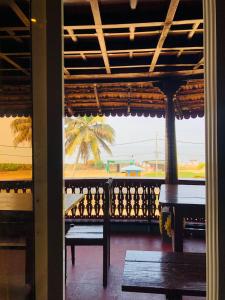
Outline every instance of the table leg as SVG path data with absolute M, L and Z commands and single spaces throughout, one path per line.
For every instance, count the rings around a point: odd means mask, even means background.
M 175 208 L 174 206 L 173 210 L 174 220 L 174 224 L 173 241 L 173 251 L 176 252 L 183 252 L 183 220 L 182 213 L 177 207 Z
M 28 226 L 27 224 L 26 249 L 26 264 L 25 277 L 26 283 L 30 285 L 31 290 L 29 299 L 33 299 L 34 289 L 34 239 L 33 224 L 29 224 Z
M 166 295 L 166 300 L 182 300 L 182 296 L 178 295 L 180 296 L 176 295 Z

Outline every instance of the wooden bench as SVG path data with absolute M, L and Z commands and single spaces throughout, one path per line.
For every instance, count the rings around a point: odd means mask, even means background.
M 185 253 L 146 251 L 134 251 L 128 250 L 126 254 L 123 278 L 122 287 L 122 291 L 131 292 L 151 293 L 160 294 L 165 294 L 167 300 L 181 300 L 183 295 L 192 296 L 206 296 L 206 258 L 205 254 L 199 253 Z

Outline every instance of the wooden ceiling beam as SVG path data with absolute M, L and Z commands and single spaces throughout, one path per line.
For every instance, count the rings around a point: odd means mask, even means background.
M 136 28 L 143 27 L 141 28 L 152 27 L 163 27 L 165 23 L 164 21 L 160 22 L 154 22 L 134 23 L 129 23 L 115 24 L 111 24 L 91 25 L 76 25 L 64 26 L 65 31 L 66 30 L 68 29 L 79 30 L 85 30 L 90 29 L 94 30 L 95 29 L 111 29 L 128 28 L 128 29 L 132 26 L 134 26 Z M 198 22 L 203 23 L 203 19 L 189 19 L 187 20 L 180 20 L 172 21 L 172 25 L 190 25 L 194 24 Z M 88 1 L 92 1 L 94 0 L 90 0 Z
M 152 27 L 160 27 L 164 26 L 164 22 L 146 22 L 144 23 L 137 23 L 117 24 L 105 24 L 100 26 L 92 25 L 82 25 L 64 26 L 64 29 L 68 31 L 68 29 L 77 30 L 96 29 L 96 28 L 109 29 L 127 28 L 129 29 L 132 25 L 136 28 L 143 27 L 141 28 Z M 193 25 L 197 23 L 203 24 L 203 19 L 190 19 L 188 20 L 180 20 L 174 21 L 173 20 L 172 25 Z M 4 27 L 0 27 L 0 31 L 5 31 L 9 30 L 14 31 L 29 31 L 30 29 L 29 27 L 30 23 L 30 21 L 28 26 L 27 27 L 23 26 L 16 26 L 10 27 L 12 26 Z M 188 32 L 191 29 L 182 29 Z M 26 16 L 26 24 L 28 24 L 28 19 Z M 202 32 L 203 30 L 201 29 L 197 29 Z
M 64 74 L 66 75 L 70 75 L 70 73 L 66 67 L 64 67 Z
M 9 31 L 7 30 L 16 31 L 28 31 L 31 29 L 27 27 L 22 26 L 24 27 L 20 26 L 17 26 L 19 27 L 13 26 L 15 27 L 0 27 L 0 31 L 2 32 L 3 31 Z
M 184 50 L 183 48 L 179 50 L 177 54 L 178 59 L 182 54 L 183 54 Z
M 142 78 L 163 77 L 172 76 L 170 77 L 187 76 L 203 74 L 204 74 L 204 70 L 202 69 L 195 69 L 197 70 L 193 70 L 169 71 L 155 72 L 129 73 L 108 74 L 101 74 L 81 75 L 69 75 L 71 76 L 66 75 L 63 77 L 67 80 L 86 80 L 107 79 L 125 79 L 125 78 L 129 79 Z
M 192 27 L 192 30 L 189 32 L 188 37 L 190 39 L 193 37 L 201 23 L 202 22 L 197 21 L 199 22 L 194 23 Z
M 132 51 L 133 53 L 144 52 L 152 52 L 156 51 L 156 48 L 143 48 L 139 49 L 135 48 L 136 49 L 123 49 L 111 50 L 107 50 L 107 54 L 118 53 L 128 53 L 128 54 Z M 182 48 L 184 51 L 189 50 L 203 50 L 203 46 L 191 46 L 189 47 L 175 47 L 173 48 L 169 47 L 165 48 L 161 48 L 162 51 L 180 51 Z M 89 54 L 101 54 L 101 51 L 99 50 L 84 50 L 80 51 L 74 50 L 76 51 L 64 51 L 64 54 L 67 55 L 72 54 L 76 54 L 80 55 L 80 53 Z
M 201 66 L 204 64 L 204 57 L 202 57 L 199 61 L 194 67 L 193 69 L 196 70 Z
M 16 35 L 14 31 L 8 30 L 7 33 L 9 34 L 9 38 L 10 37 L 16 41 L 21 43 L 22 42 L 23 42 L 21 38 L 17 36 Z
M 11 8 L 17 16 L 23 23 L 26 27 L 30 27 L 30 21 L 24 13 L 20 8 L 15 1 L 11 0 L 9 2 L 10 9 Z
M 111 32 L 103 33 L 105 38 L 111 38 L 124 37 L 124 38 L 132 36 L 131 35 L 131 31 L 129 32 L 125 31 L 127 32 Z M 134 30 L 134 38 L 137 37 L 142 37 L 156 35 L 161 34 L 161 32 L 162 30 L 142 31 L 138 31 L 138 32 Z M 190 29 L 182 29 L 178 30 L 170 30 L 168 34 L 171 35 L 179 35 L 186 34 L 190 32 Z M 84 33 L 76 34 L 76 37 L 79 38 L 91 38 L 97 38 L 97 34 L 96 32 L 94 33 Z M 203 33 L 204 30 L 202 29 L 198 29 L 195 31 L 195 35 L 197 32 L 198 34 Z M 69 34 L 64 34 L 64 38 L 71 38 Z M 131 26 L 130 29 L 132 28 Z
M 19 70 L 28 76 L 31 74 L 25 69 L 18 64 L 6 55 L 2 53 L 0 53 L 0 59 L 2 59 L 6 61 L 8 63 L 14 67 L 18 70 Z
M 133 10 L 135 10 L 137 6 L 138 2 L 138 0 L 130 0 L 130 8 Z
M 134 40 L 135 36 L 135 28 L 136 27 L 132 26 L 129 28 L 130 34 L 130 40 Z
M 131 58 L 136 57 L 148 57 L 154 54 L 152 53 L 154 52 L 138 52 L 134 53 L 131 51 L 128 53 L 112 53 L 108 54 L 108 57 L 115 58 L 127 57 Z M 202 54 L 203 50 L 192 50 L 188 51 L 188 50 L 183 52 L 183 55 L 189 55 Z M 173 50 L 175 51 L 161 51 L 160 55 L 163 56 L 172 56 L 177 55 L 177 50 Z M 66 53 L 65 58 L 71 59 L 70 58 L 74 59 L 78 59 L 80 58 L 80 54 L 67 54 Z M 86 57 L 89 58 L 98 58 L 102 57 L 101 54 L 87 54 Z
M 87 59 L 83 52 L 81 52 L 80 55 L 83 60 L 86 61 Z
M 94 84 L 94 90 L 95 98 L 97 105 L 99 113 L 102 114 L 102 111 L 99 98 L 97 88 L 97 84 Z
M 109 74 L 111 73 L 109 61 L 107 54 L 107 51 L 104 36 L 102 28 L 101 29 L 102 24 L 98 0 L 90 0 L 91 7 L 94 20 L 96 27 L 97 25 L 96 30 L 98 37 L 98 39 L 102 55 L 106 70 L 107 74 Z
M 121 69 L 138 68 L 147 68 L 150 66 L 147 64 L 143 65 L 122 65 L 112 66 L 109 68 L 114 69 Z M 194 64 L 187 63 L 185 64 L 158 64 L 155 66 L 161 68 L 164 67 L 193 67 L 196 65 Z M 87 67 L 67 67 L 68 70 L 87 70 Z M 105 67 L 95 66 L 97 67 L 88 67 L 88 70 L 98 70 L 105 69 Z
M 171 0 L 167 14 L 165 21 L 165 23 L 161 34 L 159 40 L 153 57 L 151 63 L 149 71 L 152 72 L 153 72 L 158 59 L 161 51 L 163 47 L 163 45 L 165 41 L 173 21 L 178 5 L 180 0 Z
M 71 29 L 67 29 L 67 31 L 69 35 L 73 42 L 77 42 L 77 36 L 75 35 L 73 30 Z

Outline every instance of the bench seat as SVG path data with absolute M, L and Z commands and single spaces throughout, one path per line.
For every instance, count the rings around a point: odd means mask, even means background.
M 205 254 L 199 253 L 187 253 L 151 251 L 134 251 L 128 250 L 126 254 L 123 278 L 122 287 L 122 291 L 147 293 L 164 294 L 166 295 L 167 299 L 182 299 L 182 295 L 193 296 L 206 296 L 206 258 Z

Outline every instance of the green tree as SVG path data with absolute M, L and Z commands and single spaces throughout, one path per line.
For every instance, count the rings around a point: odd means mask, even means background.
M 32 140 L 32 121 L 30 117 L 20 117 L 22 118 L 17 118 L 12 121 L 10 125 L 11 127 L 11 129 L 14 135 L 14 139 L 13 142 L 15 146 L 26 141 L 27 142 L 31 144 Z
M 114 143 L 115 134 L 114 129 L 109 125 L 105 123 L 105 118 L 98 116 L 94 117 L 92 116 L 88 117 L 87 116 L 83 117 L 71 118 L 66 118 L 65 123 L 65 140 L 65 148 L 66 154 L 71 155 L 77 150 L 76 164 L 81 158 L 86 164 L 92 153 L 95 162 L 100 161 L 101 157 L 100 156 L 101 153 L 100 148 L 101 146 L 107 153 L 112 154 L 111 150 L 109 146 Z

